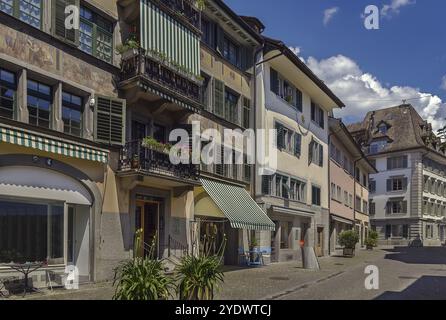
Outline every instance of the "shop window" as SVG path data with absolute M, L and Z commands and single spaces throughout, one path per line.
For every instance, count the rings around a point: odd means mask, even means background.
M 32 80 L 28 80 L 27 87 L 27 99 L 29 115 L 29 123 L 36 126 L 47 128 L 51 128 L 51 121 L 50 123 L 52 108 L 52 91 L 50 86 Z
M 16 75 L 13 73 L 3 69 L 0 69 L 0 117 L 6 117 L 4 118 L 14 119 L 14 110 L 16 102 L 16 92 L 17 90 Z
M 64 123 L 64 131 L 65 133 L 80 137 L 81 135 L 82 125 L 83 103 L 83 99 L 80 97 L 63 91 L 62 98 L 62 119 Z

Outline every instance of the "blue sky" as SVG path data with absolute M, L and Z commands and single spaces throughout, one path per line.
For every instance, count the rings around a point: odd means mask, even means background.
M 429 120 L 435 128 L 444 127 L 446 90 L 442 88 L 442 79 L 446 74 L 446 44 L 443 23 L 446 12 L 446 2 L 437 0 L 275 0 L 225 0 L 225 2 L 239 14 L 256 16 L 262 20 L 266 26 L 265 35 L 282 40 L 291 47 L 298 48 L 299 55 L 344 101 L 349 106 L 337 115 L 343 117 L 346 122 L 358 121 L 369 109 L 386 107 L 399 104 L 403 98 L 424 98 L 410 101 L 424 118 Z M 366 30 L 362 16 L 365 7 L 371 4 L 376 5 L 380 10 L 380 30 Z M 328 18 L 324 21 L 325 11 Z

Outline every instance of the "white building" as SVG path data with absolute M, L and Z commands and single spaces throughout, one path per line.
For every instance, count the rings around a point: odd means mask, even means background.
M 370 176 L 370 212 L 372 227 L 379 232 L 381 244 L 404 245 L 439 245 L 445 241 L 446 205 L 446 159 L 444 151 L 440 147 L 440 142 L 434 134 L 430 125 L 422 119 L 411 105 L 401 105 L 391 108 L 369 112 L 362 123 L 349 126 L 349 129 L 362 146 L 377 169 L 379 173 Z

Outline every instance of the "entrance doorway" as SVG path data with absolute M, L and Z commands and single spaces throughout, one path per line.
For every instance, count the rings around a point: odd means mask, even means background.
M 323 256 L 324 248 L 324 228 L 322 227 L 318 227 L 317 230 L 317 240 L 316 249 L 316 253 L 318 257 L 322 257 Z
M 144 252 L 144 257 L 148 254 L 151 247 L 153 251 L 153 256 L 158 258 L 160 250 L 160 236 L 159 232 L 160 218 L 160 203 L 153 201 L 137 201 L 136 206 L 136 222 L 135 224 L 136 230 L 142 230 L 141 237 L 142 252 Z

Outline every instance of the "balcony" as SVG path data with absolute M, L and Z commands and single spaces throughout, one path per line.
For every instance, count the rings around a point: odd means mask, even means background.
M 188 181 L 195 183 L 197 183 L 200 175 L 199 165 L 189 164 L 181 164 L 175 165 L 170 162 L 169 152 L 158 150 L 143 146 L 142 140 L 128 142 L 123 148 L 120 153 L 119 169 L 117 170 L 122 174 L 131 173 L 150 175 L 159 175 L 177 180 Z
M 125 90 L 134 87 L 135 83 L 145 91 L 160 98 L 168 100 L 172 103 L 191 109 L 195 112 L 199 112 L 202 108 L 201 89 L 202 83 L 202 79 L 198 76 L 192 74 L 177 65 L 168 61 L 160 54 L 151 52 L 141 49 L 133 49 L 123 54 L 121 68 L 121 79 L 120 88 Z
M 161 4 L 165 10 L 170 10 L 180 18 L 184 19 L 190 24 L 194 27 L 199 30 L 201 29 L 200 20 L 201 14 L 200 10 L 198 6 L 198 0 L 159 0 Z

